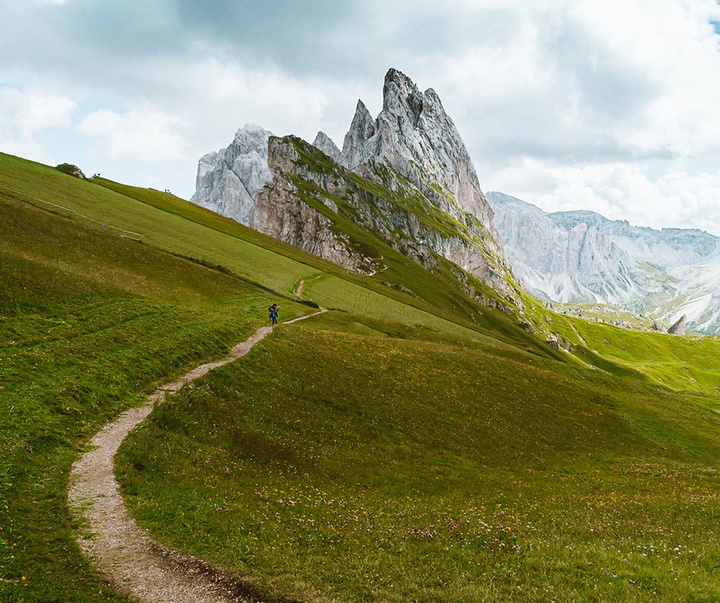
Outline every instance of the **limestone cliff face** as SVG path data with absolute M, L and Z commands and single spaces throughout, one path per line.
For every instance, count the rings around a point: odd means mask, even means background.
M 303 167 L 300 155 L 292 138 L 284 139 L 270 137 L 268 143 L 269 166 L 275 177 L 258 193 L 251 218 L 247 225 L 257 230 L 354 271 L 370 275 L 375 274 L 378 268 L 374 261 L 353 249 L 348 241 L 348 237 L 334 228 L 334 221 L 308 203 L 295 182 L 313 183 L 325 190 L 344 195 L 344 183 L 336 181 Z M 326 199 L 325 203 L 332 212 L 337 212 L 337 206 Z
M 515 284 L 493 223 L 492 211 L 479 186 L 478 179 L 461 138 L 434 91 L 420 92 L 410 79 L 392 68 L 385 77 L 382 113 L 375 120 L 360 100 L 341 150 L 321 131 L 312 146 L 296 137 L 276 138 L 258 126 L 247 126 L 238 132 L 231 146 L 201 158 L 198 170 L 197 191 L 192 200 L 252 227 L 360 273 L 373 274 L 386 268 L 376 246 L 364 244 L 365 235 L 349 235 L 348 220 L 385 244 L 433 271 L 449 270 L 468 292 L 474 292 L 471 276 L 509 296 Z
M 232 143 L 225 149 L 207 154 L 200 159 L 196 181 L 196 192 L 190 201 L 236 220 L 246 225 L 250 224 L 256 196 L 273 177 L 268 164 L 268 139 L 271 133 L 258 126 L 248 124 L 237 132 Z
M 717 292 L 717 284 L 720 280 L 720 239 L 703 231 L 675 229 L 656 230 L 644 227 L 635 227 L 624 221 L 613 221 L 591 211 L 546 213 L 536 206 L 500 193 L 489 193 L 488 197 L 495 209 L 495 221 L 515 273 L 529 291 L 539 297 L 553 301 L 578 303 L 597 302 L 644 314 L 669 326 L 684 316 L 689 329 L 707 333 L 720 333 L 720 296 Z
M 375 136 L 376 130 L 375 120 L 360 99 L 357 104 L 355 113 L 348 132 L 345 137 L 341 156 L 340 163 L 349 169 L 354 170 L 366 160 L 370 159 L 376 155 L 376 147 L 375 143 L 367 144 Z
M 432 271 L 440 270 L 442 261 L 447 260 L 456 266 L 455 275 L 462 283 L 469 274 L 502 292 L 510 292 L 508 277 L 502 259 L 493 253 L 493 246 L 487 244 L 485 230 L 473 216 L 465 215 L 465 222 L 461 223 L 432 204 L 414 187 L 386 169 L 375 174 L 377 178 L 394 183 L 393 188 L 382 186 L 342 167 L 316 148 L 295 137 L 275 138 L 269 139 L 269 164 L 274 176 L 272 182 L 265 187 L 257 197 L 251 226 L 346 267 L 368 275 L 386 269 L 382 257 L 351 237 L 337 226 L 339 217 L 346 218 L 380 241 Z
M 313 143 L 313 146 L 319 149 L 331 158 L 334 162 L 339 163 L 341 162 L 341 151 L 337 146 L 324 132 L 319 131 Z
M 465 214 L 471 214 L 483 225 L 494 241 L 499 240 L 492 221 L 493 212 L 481 190 L 475 169 L 458 131 L 450 117 L 446 113 L 438 96 L 432 88 L 422 93 L 409 78 L 395 69 L 390 69 L 385 78 L 383 96 L 383 109 L 375 121 L 360 100 L 353 121 L 344 142 L 341 158 L 344 167 L 373 178 L 375 162 L 383 163 L 407 179 L 433 203 L 456 218 L 462 220 Z M 495 248 L 501 254 L 500 245 Z

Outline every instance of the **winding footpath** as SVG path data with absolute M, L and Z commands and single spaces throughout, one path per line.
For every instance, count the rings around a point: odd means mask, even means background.
M 78 542 L 84 553 L 98 569 L 114 583 L 118 591 L 145 603 L 220 603 L 239 602 L 248 603 L 257 601 L 248 585 L 214 568 L 198 558 L 183 556 L 151 539 L 145 530 L 141 529 L 127 512 L 114 473 L 114 457 L 124 438 L 148 417 L 155 405 L 163 402 L 166 392 L 175 393 L 190 382 L 203 376 L 211 370 L 236 360 L 249 352 L 252 347 L 273 331 L 271 327 L 262 327 L 247 340 L 235 346 L 227 358 L 199 366 L 175 382 L 163 385 L 150 395 L 144 406 L 126 411 L 106 426 L 91 441 L 92 449 L 81 456 L 72 468 L 68 498 L 71 508 L 82 521 L 83 535 L 78 537 Z M 326 311 L 322 310 L 284 323 L 288 324 L 311 317 Z

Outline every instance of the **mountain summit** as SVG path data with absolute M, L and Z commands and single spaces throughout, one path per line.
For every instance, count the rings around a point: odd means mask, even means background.
M 197 189 L 192 201 L 352 270 L 370 275 L 386 271 L 390 265 L 384 245 L 432 271 L 450 277 L 466 293 L 489 304 L 488 292 L 516 305 L 517 286 L 506 262 L 493 221 L 493 212 L 482 192 L 472 162 L 456 128 L 433 89 L 421 93 L 409 77 L 391 68 L 384 79 L 382 112 L 374 119 L 360 100 L 341 149 L 321 131 L 312 145 L 294 136 L 279 138 L 254 125 L 239 130 L 228 148 L 204 156 L 198 164 Z
M 454 203 L 443 203 L 442 199 L 435 200 L 445 210 L 455 214 L 460 211 L 474 215 L 496 235 L 492 222 L 492 210 L 483 194 L 472 162 L 456 127 L 445 111 L 439 97 L 432 88 L 421 93 L 409 77 L 394 69 L 390 69 L 385 78 L 383 92 L 383 110 L 374 121 L 363 103 L 359 101 L 350 129 L 345 137 L 341 158 L 342 164 L 348 169 L 362 173 L 369 172 L 363 167 L 375 161 L 381 161 L 405 177 L 425 194 L 431 197 L 439 196 L 433 187 L 438 185 L 445 191 L 451 193 Z

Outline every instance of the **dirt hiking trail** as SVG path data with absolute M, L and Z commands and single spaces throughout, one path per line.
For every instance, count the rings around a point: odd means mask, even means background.
M 114 472 L 114 458 L 124 438 L 148 417 L 155 405 L 163 402 L 166 392 L 174 393 L 190 382 L 203 376 L 211 370 L 239 359 L 272 331 L 272 327 L 261 327 L 247 340 L 235 346 L 228 357 L 221 360 L 200 365 L 175 382 L 163 385 L 153 392 L 142 407 L 127 410 L 114 421 L 106 425 L 91 441 L 92 450 L 81 455 L 72 468 L 68 498 L 71 509 L 82 522 L 82 533 L 78 535 L 78 542 L 83 552 L 99 570 L 113 582 L 118 591 L 145 603 L 204 603 L 253 602 L 258 601 L 249 585 L 214 568 L 200 559 L 180 555 L 152 540 L 145 530 L 141 529 L 129 515 L 123 502 Z M 322 310 L 284 323 L 288 324 L 326 312 Z

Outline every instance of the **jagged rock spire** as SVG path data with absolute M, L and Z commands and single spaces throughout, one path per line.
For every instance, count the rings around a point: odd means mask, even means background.
M 322 131 L 319 131 L 312 145 L 322 151 L 337 163 L 341 163 L 341 151 L 330 137 Z
M 232 218 L 246 225 L 251 223 L 256 194 L 273 178 L 268 163 L 268 139 L 272 133 L 256 125 L 249 124 L 237 131 L 233 141 L 229 146 L 217 152 L 208 153 L 199 160 L 196 182 L 196 192 L 190 201 Z
M 668 333 L 678 335 L 684 335 L 686 330 L 687 316 L 683 315 L 668 329 Z
M 423 191 L 438 185 L 451 194 L 459 209 L 477 217 L 497 239 L 492 222 L 492 211 L 481 190 L 473 164 L 456 127 L 445 111 L 437 93 L 431 89 L 421 92 L 410 78 L 396 69 L 390 69 L 385 76 L 383 91 L 383 110 L 374 121 L 363 103 L 359 101 L 350 129 L 346 135 L 341 158 L 345 167 L 357 171 L 362 165 L 371 161 L 379 161 L 390 166 Z
M 375 122 L 362 100 L 358 100 L 355 113 L 350 128 L 345 137 L 341 157 L 341 163 L 349 169 L 354 170 L 362 163 L 365 156 L 365 147 L 369 140 L 373 138 L 376 132 L 376 127 Z
M 198 191 L 192 201 L 215 209 L 265 233 L 364 273 L 373 273 L 380 258 L 358 256 L 349 239 L 335 233 L 331 218 L 312 206 L 295 189 L 299 179 L 329 193 L 319 200 L 334 214 L 343 210 L 332 198 L 342 199 L 345 207 L 354 207 L 361 225 L 407 256 L 432 270 L 438 269 L 437 257 L 443 257 L 477 279 L 502 292 L 510 292 L 513 280 L 493 224 L 492 212 L 479 186 L 472 162 L 456 128 L 433 89 L 421 93 L 411 79 L 391 68 L 384 79 L 382 111 L 375 120 L 362 101 L 358 101 L 350 129 L 345 137 L 342 151 L 322 132 L 315 138 L 315 147 L 365 179 L 378 184 L 377 195 L 370 188 L 362 189 L 355 178 L 340 167 L 298 160 L 300 150 L 307 154 L 309 145 L 293 137 L 271 139 L 268 153 L 268 133 L 259 129 L 239 132 L 231 146 L 201 160 L 198 173 Z M 475 287 L 461 278 L 462 286 L 474 295 Z M 439 222 L 429 218 L 438 215 Z M 436 209 L 448 215 L 436 214 Z

